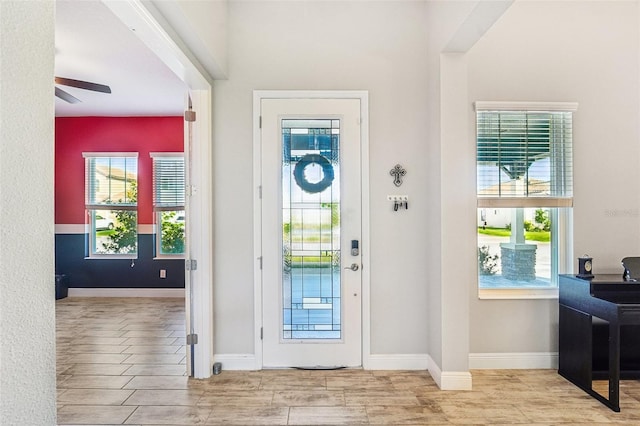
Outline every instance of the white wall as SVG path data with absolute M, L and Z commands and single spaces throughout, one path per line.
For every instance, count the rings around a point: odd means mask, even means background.
M 229 80 L 216 82 L 214 89 L 214 190 L 216 207 L 215 248 L 216 263 L 214 300 L 215 304 L 216 352 L 224 354 L 254 354 L 252 222 L 254 201 L 252 197 L 252 91 L 256 89 L 369 90 L 370 104 L 371 266 L 371 349 L 373 354 L 426 354 L 428 327 L 426 261 L 434 252 L 428 247 L 427 233 L 435 232 L 425 213 L 432 202 L 425 183 L 428 179 L 427 156 L 428 134 L 427 111 L 427 32 L 425 2 L 305 2 L 235 1 L 229 3 Z M 410 198 L 409 210 L 394 213 L 385 195 L 397 193 L 408 194 Z M 394 187 L 389 171 L 398 162 L 408 171 L 401 189 Z
M 54 3 L 50 1 L 0 1 L 0 128 L 1 134 L 0 157 L 0 232 L 0 425 L 56 425 L 55 356 L 55 323 L 53 247 L 54 236 L 53 179 L 53 127 L 54 107 L 52 82 L 54 65 Z
M 579 110 L 574 115 L 574 254 L 578 256 L 586 253 L 594 257 L 595 273 L 621 273 L 620 261 L 624 256 L 640 254 L 640 193 L 638 186 L 640 175 L 640 146 L 638 139 L 639 87 L 638 2 L 619 1 L 548 2 L 517 1 L 467 56 L 469 101 L 574 101 L 579 103 Z M 469 282 L 472 289 L 470 303 L 470 353 L 541 353 L 557 351 L 557 300 L 477 300 L 474 282 Z M 468 220 L 475 221 L 476 212 L 470 211 Z M 475 123 L 470 110 L 470 124 Z M 475 149 L 471 140 L 468 150 Z
M 157 19 L 156 9 L 162 16 L 161 22 L 166 19 L 181 41 L 174 39 L 181 46 L 183 42 L 195 56 L 210 76 L 216 79 L 225 79 L 227 74 L 227 0 L 187 1 L 151 0 L 146 6 Z

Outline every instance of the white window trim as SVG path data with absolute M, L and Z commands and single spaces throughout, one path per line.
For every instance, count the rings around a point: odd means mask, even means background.
M 167 254 L 161 253 L 161 216 L 162 210 L 155 210 L 155 204 L 152 206 L 155 220 L 153 233 L 154 237 L 154 246 L 155 255 L 152 260 L 175 260 L 186 259 L 186 253 L 174 254 Z M 185 153 L 181 151 L 176 151 L 172 152 L 150 152 L 149 155 L 152 159 L 157 158 L 185 158 Z M 154 166 L 152 166 L 152 173 L 155 174 Z M 185 211 L 186 206 L 182 206 L 182 211 Z M 153 175 L 152 179 L 156 177 Z M 153 194 L 154 198 L 155 194 Z
M 104 157 L 132 157 L 139 158 L 139 152 L 83 152 L 82 154 L 83 158 Z
M 558 299 L 558 287 L 553 288 L 544 288 L 520 289 L 516 288 L 512 289 L 492 289 L 478 288 L 478 298 L 482 300 L 506 300 L 529 299 Z
M 180 157 L 184 158 L 185 157 L 184 152 L 150 152 L 149 155 L 152 158 L 165 158 Z
M 90 224 L 85 224 L 85 232 L 88 236 L 89 239 L 87 248 L 88 250 L 88 255 L 83 258 L 86 260 L 97 260 L 108 259 L 112 260 L 125 259 L 138 259 L 138 252 L 131 254 L 113 253 L 115 254 L 103 253 L 94 253 L 95 248 L 94 246 L 91 233 L 95 231 Z M 129 157 L 139 159 L 139 152 L 82 152 L 82 157 L 85 158 L 112 157 Z M 110 207 L 118 205 L 85 205 L 85 210 L 108 210 Z M 123 210 L 138 211 L 137 201 L 135 205 L 119 205 L 119 208 L 113 209 L 110 210 Z M 139 227 L 140 225 L 138 222 L 136 231 L 138 240 L 140 233 Z
M 573 207 L 573 198 L 568 198 L 535 197 L 504 197 L 498 198 L 486 197 L 477 197 L 477 208 L 513 208 L 517 203 L 517 207 L 528 208 L 540 208 L 544 207 L 553 208 L 558 208 Z
M 102 260 L 106 259 L 111 260 L 134 259 L 138 259 L 138 258 L 137 254 L 125 255 L 127 254 L 92 254 L 94 255 L 84 257 L 85 260 Z
M 549 111 L 556 112 L 560 111 L 571 112 L 577 111 L 579 104 L 575 102 L 529 102 L 475 101 L 474 106 L 475 111 Z M 573 207 L 573 199 L 569 201 L 557 201 L 558 205 L 551 205 L 547 207 L 568 207 L 563 214 L 558 214 L 561 223 L 558 225 L 564 235 L 557 239 L 559 245 L 557 262 L 558 274 L 568 273 L 572 270 L 573 246 L 568 242 L 573 241 L 573 217 L 571 207 Z M 546 288 L 514 288 L 510 289 L 498 288 L 479 288 L 479 275 L 476 280 L 476 287 L 478 291 L 478 298 L 484 300 L 554 299 L 558 299 L 558 287 Z M 483 199 L 477 197 L 479 207 L 511 207 L 511 200 Z M 534 198 L 524 200 L 523 207 L 540 203 Z
M 562 111 L 567 112 L 573 112 L 577 111 L 579 104 L 575 102 L 518 102 L 488 101 L 476 101 L 474 103 L 475 111 L 511 111 L 550 112 L 558 112 Z

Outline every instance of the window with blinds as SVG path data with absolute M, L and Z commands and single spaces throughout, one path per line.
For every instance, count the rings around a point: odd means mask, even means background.
M 573 114 L 578 104 L 559 103 L 476 102 L 476 127 L 478 254 L 479 288 L 481 297 L 490 291 L 519 290 L 531 291 L 557 288 L 557 275 L 572 266 L 569 259 L 571 250 L 568 236 L 571 225 L 571 208 L 573 204 Z
M 545 207 L 568 207 L 572 205 L 573 172 L 572 167 L 572 110 L 505 110 L 485 109 L 499 106 L 488 103 L 476 103 L 477 123 L 477 191 L 479 207 L 501 207 L 534 205 Z M 524 198 L 535 198 L 535 200 L 521 200 Z
M 124 255 L 128 257 L 135 257 L 137 250 L 137 194 L 138 153 L 82 153 L 85 160 L 85 207 L 87 212 L 89 235 L 89 256 L 114 255 Z
M 153 200 L 156 219 L 156 256 L 179 256 L 184 254 L 185 232 L 185 166 L 183 153 L 150 153 L 153 160 Z

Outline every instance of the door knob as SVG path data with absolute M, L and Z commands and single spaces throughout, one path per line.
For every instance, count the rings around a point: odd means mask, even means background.
M 344 269 L 348 269 L 354 271 L 358 271 L 359 269 L 359 265 L 356 263 L 352 263 L 351 265 L 344 268 Z

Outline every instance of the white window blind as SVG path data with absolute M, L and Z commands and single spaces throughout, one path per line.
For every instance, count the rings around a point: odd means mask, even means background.
M 477 124 L 477 185 L 478 207 L 572 207 L 573 170 L 572 165 L 572 112 L 576 108 L 575 104 L 531 104 L 476 102 Z
M 138 153 L 100 153 L 82 153 L 85 160 L 85 206 L 87 211 L 89 240 L 89 257 L 102 257 L 123 256 L 127 258 L 135 258 L 137 251 L 137 197 L 138 193 L 137 182 L 138 167 L 137 163 Z
M 117 206 L 121 209 L 135 209 L 137 205 L 137 153 L 83 153 L 85 160 L 85 204 L 88 209 L 104 208 L 104 206 Z
M 180 153 L 175 155 L 159 154 L 152 154 L 153 160 L 153 183 L 154 209 L 157 211 L 166 211 L 171 210 L 184 209 L 185 201 L 185 177 L 184 156 Z

